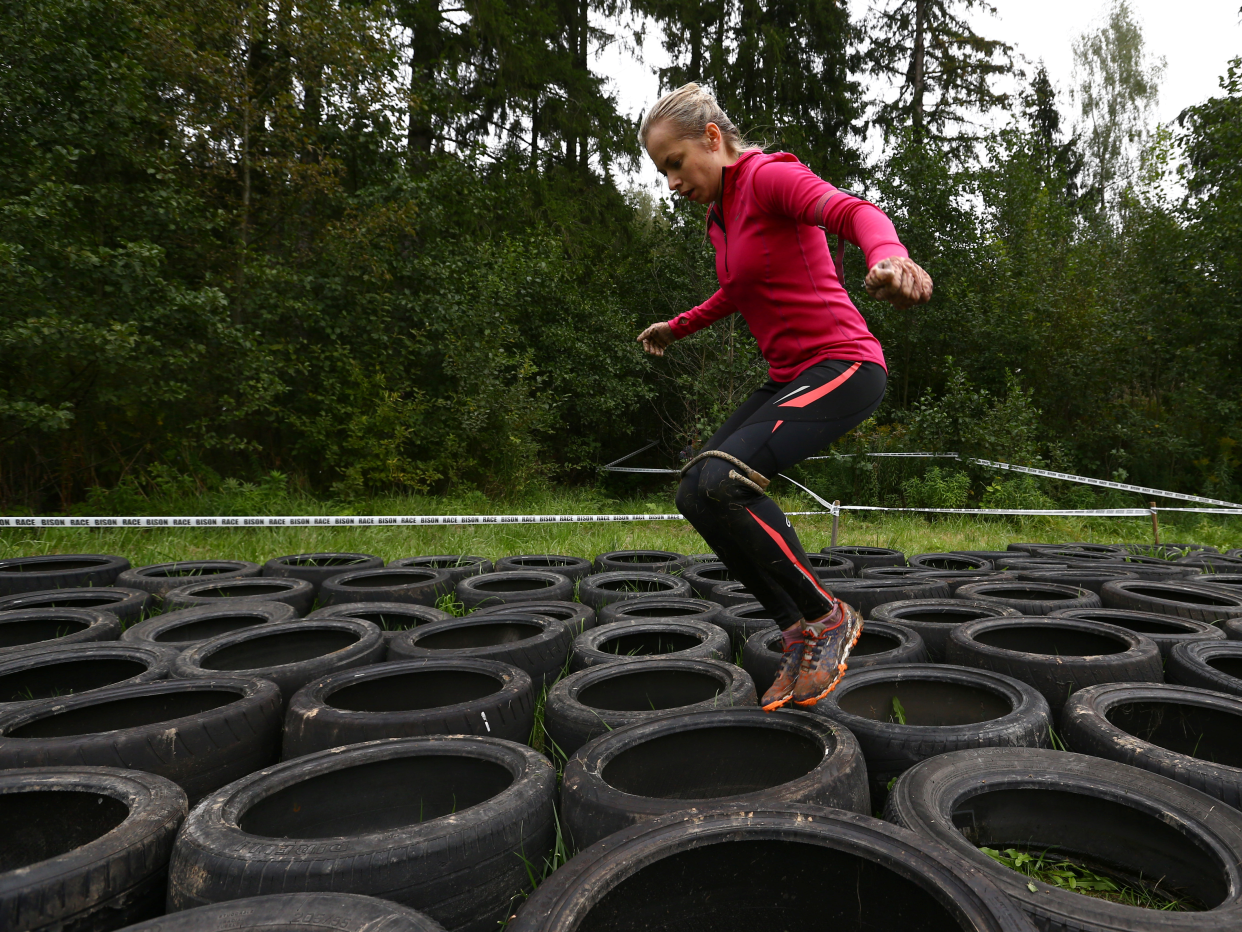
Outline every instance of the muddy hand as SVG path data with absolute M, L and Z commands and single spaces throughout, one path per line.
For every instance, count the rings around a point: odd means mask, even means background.
M 869 294 L 878 300 L 889 301 L 898 310 L 925 303 L 931 298 L 933 289 L 931 277 L 911 259 L 904 257 L 892 257 L 880 261 L 870 270 L 865 280 L 865 286 Z
M 644 351 L 655 356 L 663 356 L 665 348 L 674 342 L 675 338 L 669 325 L 665 322 L 652 324 L 637 337 L 637 341 L 641 343 Z

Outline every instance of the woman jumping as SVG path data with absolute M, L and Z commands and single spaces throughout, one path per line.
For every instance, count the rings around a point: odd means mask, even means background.
M 930 300 L 932 280 L 908 255 L 887 216 L 872 204 L 835 189 L 792 156 L 749 147 L 712 96 L 696 84 L 688 84 L 662 98 L 644 117 L 640 130 L 642 144 L 674 193 L 708 206 L 707 231 L 715 250 L 720 289 L 702 304 L 666 322 L 651 325 L 637 337 L 647 352 L 660 357 L 668 345 L 734 312 L 741 312 L 769 365 L 769 381 L 751 395 L 685 466 L 676 498 L 677 506 L 735 577 L 769 610 L 783 630 L 784 648 L 779 674 L 761 702 L 767 712 L 791 702 L 810 707 L 833 690 L 847 669 L 846 659 L 863 629 L 859 612 L 834 598 L 818 580 L 787 517 L 764 491 L 772 478 L 854 429 L 874 412 L 884 396 L 887 374 L 881 347 L 844 289 L 821 228 L 863 248 L 870 271 L 864 281 L 869 294 L 902 309 Z

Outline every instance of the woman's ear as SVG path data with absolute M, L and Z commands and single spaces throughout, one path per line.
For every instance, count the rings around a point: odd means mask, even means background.
M 717 124 L 710 122 L 705 126 L 705 147 L 708 151 L 713 152 L 718 151 L 721 147 L 723 140 L 723 136 Z

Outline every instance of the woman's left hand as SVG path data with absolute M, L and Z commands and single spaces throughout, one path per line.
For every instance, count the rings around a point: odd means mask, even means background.
M 933 290 L 932 278 L 912 260 L 906 257 L 891 257 L 880 261 L 869 271 L 864 283 L 867 291 L 873 298 L 891 302 L 896 309 L 901 310 L 930 301 Z

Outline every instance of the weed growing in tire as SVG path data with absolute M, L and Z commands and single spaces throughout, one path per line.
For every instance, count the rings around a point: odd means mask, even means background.
M 463 602 L 457 600 L 454 593 L 450 592 L 442 595 L 437 599 L 435 607 L 440 610 L 456 617 L 464 617 L 467 613 L 466 608 Z
M 1036 893 L 1035 880 L 1063 889 L 1125 905 L 1148 909 L 1167 911 L 1198 911 L 1200 907 L 1160 889 L 1160 880 L 1150 884 L 1144 882 L 1128 883 L 1102 875 L 1082 865 L 1069 860 L 1054 860 L 1047 857 L 1048 851 L 1034 853 L 1015 848 L 1008 848 L 1003 851 L 987 847 L 979 847 L 981 851 L 1001 864 L 1029 878 L 1028 889 Z
M 900 697 L 894 696 L 891 701 L 892 713 L 889 720 L 900 725 L 907 725 L 904 707 L 899 698 Z
M 565 864 L 576 852 L 570 852 L 567 847 L 557 812 L 554 807 L 555 841 L 552 852 L 539 866 L 526 857 L 524 850 L 518 854 L 527 872 L 530 888 L 515 895 L 511 901 L 508 916 L 498 925 L 503 930 L 516 917 L 515 913 L 518 902 L 527 899 L 532 891 L 557 869 Z M 556 768 L 558 793 L 568 756 L 547 733 L 545 727 L 545 709 L 547 696 L 552 686 L 569 673 L 570 660 L 568 656 L 561 670 L 553 683 L 545 683 L 536 700 L 533 725 L 528 743 L 531 748 L 548 756 Z

